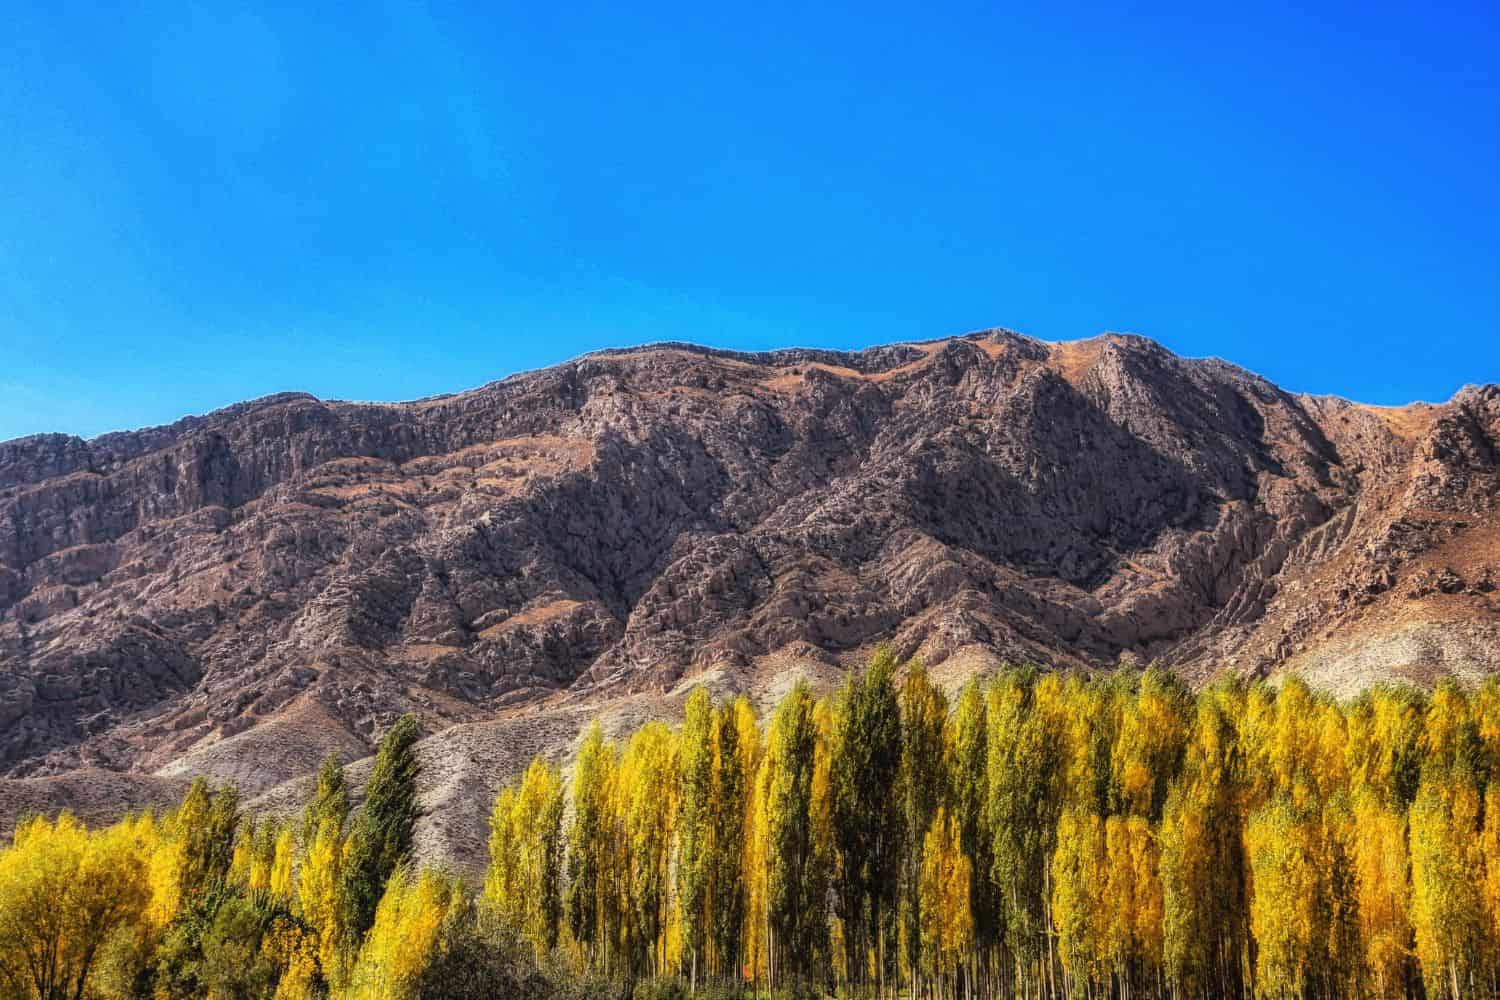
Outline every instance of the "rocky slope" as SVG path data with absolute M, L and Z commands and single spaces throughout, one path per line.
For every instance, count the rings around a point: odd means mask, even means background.
M 464 393 L 404 404 L 356 404 L 283 394 L 150 430 L 84 440 L 47 435 L 0 443 L 0 768 L 9 775 L 0 804 L 50 802 L 61 776 L 93 768 L 169 781 L 202 770 L 269 794 L 331 750 L 356 758 L 396 712 L 417 710 L 429 732 L 505 734 L 614 705 L 669 712 L 672 692 L 698 676 L 730 690 L 771 691 L 788 670 L 835 675 L 881 640 L 954 671 L 1003 659 L 1092 666 L 1159 659 L 1197 682 L 1222 669 L 1249 675 L 1293 668 L 1342 693 L 1379 679 L 1482 674 L 1500 663 L 1500 387 L 1466 388 L 1447 404 L 1389 409 L 1294 395 L 1220 360 L 1185 360 L 1142 338 L 1113 335 L 1058 345 L 1000 331 L 849 353 L 796 350 L 746 356 L 676 344 L 597 354 Z

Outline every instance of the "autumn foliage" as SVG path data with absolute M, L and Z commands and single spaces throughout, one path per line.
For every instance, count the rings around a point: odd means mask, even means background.
M 233 789 L 196 783 L 176 810 L 91 831 L 69 816 L 24 820 L 0 856 L 0 995 L 37 998 L 164 997 L 384 998 L 526 996 L 674 996 L 689 992 L 915 997 L 1464 997 L 1500 995 L 1500 688 L 1377 689 L 1341 705 L 1291 679 L 1278 687 L 1217 683 L 1196 694 L 1154 670 L 1100 678 L 1011 671 L 945 695 L 922 667 L 881 655 L 825 699 L 799 684 L 761 721 L 744 698 L 714 703 L 703 688 L 690 694 L 680 728 L 654 722 L 612 741 L 596 723 L 581 736 L 570 768 L 540 758 L 501 791 L 491 810 L 488 871 L 475 885 L 411 862 L 417 768 L 410 722 L 392 729 L 360 809 L 352 809 L 340 766 L 326 763 L 302 813 L 291 822 L 245 817 Z
M 625 979 L 677 975 L 694 989 L 709 981 L 762 991 L 788 988 L 855 996 L 1006 997 L 1306 997 L 1485 996 L 1500 993 L 1500 686 L 1469 693 L 1449 684 L 1430 694 L 1380 687 L 1342 706 L 1291 680 L 1279 687 L 1218 683 L 1195 695 L 1157 671 L 1097 678 L 1016 671 L 964 687 L 950 703 L 922 667 L 881 656 L 826 700 L 795 687 L 760 729 L 746 700 L 715 704 L 695 690 L 675 736 L 655 723 L 616 745 L 591 728 L 565 794 L 555 773 L 539 764 L 501 802 L 536 801 L 535 819 L 508 819 L 549 844 L 496 836 L 491 871 L 513 871 L 525 857 L 566 856 L 562 868 L 538 867 L 490 899 L 542 953 Z M 518 910 L 561 894 L 570 902 L 555 926 Z

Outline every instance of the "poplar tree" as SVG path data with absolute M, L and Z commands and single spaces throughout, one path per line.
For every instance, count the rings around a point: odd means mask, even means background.
M 1180 991 L 1195 995 L 1244 996 L 1248 973 L 1248 883 L 1241 840 L 1243 831 L 1240 732 L 1234 721 L 1246 711 L 1248 700 L 1236 689 L 1223 687 L 1202 693 L 1181 773 L 1168 795 L 1160 830 L 1161 873 L 1164 895 L 1163 932 L 1163 961 L 1168 977 Z
M 1057 936 L 1059 958 L 1072 990 L 1081 991 L 1097 981 L 1105 964 L 1106 941 L 1104 936 L 1109 930 L 1105 915 L 1107 880 L 1105 861 L 1105 827 L 1099 816 L 1082 807 L 1075 806 L 1060 817 L 1056 834 L 1056 845 L 1051 862 L 1051 912 Z
M 946 808 L 949 800 L 949 778 L 945 761 L 947 702 L 942 692 L 931 684 L 925 667 L 918 662 L 909 668 L 901 693 L 902 742 L 901 775 L 902 824 L 906 833 L 901 867 L 900 930 L 903 963 L 912 977 L 920 972 L 923 942 L 924 898 L 919 889 L 926 835 L 940 808 Z
M 826 973 L 835 965 L 831 955 L 833 914 L 828 904 L 837 862 L 833 821 L 832 752 L 834 713 L 829 699 L 825 698 L 814 703 L 813 716 L 815 730 L 814 763 L 808 814 L 811 853 L 801 893 L 806 909 L 802 916 L 806 929 L 802 946 L 808 950 L 807 963 L 814 978 L 828 979 Z
M 350 855 L 345 866 L 348 883 L 345 894 L 349 912 L 346 926 L 356 941 L 361 938 L 372 922 L 387 881 L 397 866 L 409 858 L 418 811 L 416 786 L 421 767 L 413 748 L 420 734 L 414 716 L 409 714 L 400 718 L 383 737 L 366 787 L 364 803 L 351 835 Z
M 518 787 L 504 787 L 497 797 L 490 819 L 490 862 L 484 888 L 485 900 L 506 924 L 531 944 L 538 962 L 542 961 L 557 943 L 561 906 L 561 889 L 563 854 L 562 827 L 564 792 L 560 775 L 555 767 L 537 758 L 528 768 Z
M 747 897 L 745 955 L 753 987 L 758 992 L 761 974 L 765 974 L 768 987 L 772 977 L 771 842 L 772 829 L 770 805 L 773 770 L 773 759 L 769 749 L 770 735 L 768 731 L 766 744 L 757 761 L 747 820 L 747 839 L 744 866 L 747 878 Z
M 565 791 L 557 766 L 539 758 L 498 794 L 491 819 L 490 863 L 479 901 L 446 876 L 395 863 L 365 934 L 357 932 L 349 897 L 370 857 L 369 816 L 412 817 L 399 790 L 415 776 L 410 740 L 383 743 L 365 812 L 350 819 L 338 762 L 326 762 L 305 809 L 292 823 L 241 815 L 235 790 L 197 781 L 161 821 L 146 813 L 94 831 L 70 817 L 24 819 L 0 853 L 0 995 L 54 999 L 261 995 L 287 1000 L 548 994 L 559 971 L 595 970 L 652 996 L 676 985 L 631 980 L 745 976 L 756 989 L 861 993 L 881 988 L 891 939 L 914 1000 L 1009 998 L 1500 996 L 1500 683 L 1471 692 L 1445 682 L 1428 696 L 1385 687 L 1342 705 L 1301 685 L 1211 685 L 1193 698 L 1164 674 L 1103 680 L 1012 672 L 965 689 L 952 716 L 924 670 L 912 665 L 896 693 L 888 655 L 830 699 L 816 701 L 801 683 L 778 706 L 764 741 L 747 700 L 716 708 L 695 692 L 680 732 L 656 721 L 630 734 L 624 753 L 594 725 L 582 737 L 572 779 L 572 823 L 563 831 Z M 853 825 L 852 803 L 888 810 L 896 833 Z M 893 856 L 896 903 L 880 910 L 882 856 Z M 512 932 L 532 950 L 522 969 L 505 944 Z M 869 784 L 867 769 L 895 777 Z
M 745 768 L 751 758 L 744 752 L 741 712 L 749 716 L 749 737 L 755 739 L 753 712 L 744 699 L 715 711 L 710 737 L 713 744 L 713 781 L 708 806 L 710 831 L 707 862 L 709 893 L 708 907 L 714 972 L 721 978 L 738 978 L 746 904 L 746 884 L 751 874 L 744 869 L 747 835 L 749 776 Z
M 778 706 L 768 737 L 765 770 L 765 846 L 768 979 L 771 985 L 805 982 L 810 974 L 817 929 L 811 926 L 811 916 L 822 908 L 811 892 L 814 848 L 810 818 L 817 743 L 813 698 L 805 682 L 799 682 Z
M 348 881 L 346 873 L 345 843 L 335 822 L 331 818 L 322 821 L 301 862 L 298 873 L 298 912 L 316 935 L 318 964 L 323 977 L 331 984 L 342 984 L 344 975 L 346 952 L 357 939 L 349 925 L 350 908 L 347 901 Z
M 341 831 L 350 808 L 344 770 L 336 754 L 329 754 L 320 765 L 313 795 L 304 808 L 300 829 L 300 842 L 304 850 L 309 848 L 324 820 L 330 821 Z
M 412 873 L 402 865 L 392 873 L 379 902 L 373 924 L 352 968 L 349 983 L 341 993 L 343 1000 L 417 1000 L 420 978 L 435 955 L 446 917 L 455 897 L 454 889 L 445 878 L 432 871 Z
M 990 960 L 998 942 L 998 899 L 993 882 L 992 841 L 986 821 L 988 734 L 984 691 L 978 680 L 970 680 L 962 690 L 954 716 L 948 728 L 949 740 L 947 755 L 953 802 L 953 813 L 960 832 L 961 850 L 971 861 L 970 905 L 974 934 L 974 944 L 969 960 L 970 981 L 986 980 L 997 971 L 990 967 Z
M 923 916 L 917 960 L 933 981 L 939 995 L 957 995 L 956 986 L 959 971 L 973 944 L 973 921 L 969 895 L 972 863 L 962 850 L 959 827 L 945 806 L 939 806 L 923 837 L 916 891 L 920 896 Z
M 1050 894 L 1050 863 L 1060 802 L 1061 740 L 1052 718 L 1060 687 L 1053 677 L 1036 682 L 1031 674 L 1011 672 L 1001 677 L 990 690 L 987 706 L 988 750 L 986 813 L 991 834 L 993 871 L 998 890 L 1002 936 L 1020 988 L 1030 991 L 1053 986 L 1052 931 L 1048 924 Z
M 1421 778 L 1423 756 L 1422 737 L 1424 727 L 1425 699 L 1416 689 L 1378 686 L 1361 695 L 1347 710 L 1348 734 L 1347 765 L 1352 785 L 1375 796 L 1379 802 L 1393 812 L 1404 815 L 1414 798 Z
M 1256 943 L 1255 979 L 1257 995 L 1274 997 L 1301 997 L 1318 985 L 1316 976 L 1328 966 L 1329 914 L 1327 905 L 1326 854 L 1320 841 L 1316 819 L 1295 805 L 1290 794 L 1280 794 L 1251 817 L 1244 836 L 1254 890 L 1250 898 L 1250 928 Z
M 1476 830 L 1480 802 L 1475 792 L 1451 776 L 1424 778 L 1410 812 L 1413 919 L 1418 960 L 1428 990 L 1456 998 L 1473 995 L 1479 991 L 1480 957 L 1486 929 L 1482 894 L 1476 875 L 1484 871 Z
M 628 910 L 627 936 L 630 973 L 661 975 L 669 964 L 666 935 L 671 897 L 671 861 L 678 801 L 676 748 L 674 735 L 659 721 L 644 726 L 631 737 L 622 762 L 618 792 L 623 824 L 624 856 L 622 896 Z
M 1483 891 L 1486 860 L 1483 856 L 1483 788 L 1487 782 L 1488 761 L 1480 727 L 1462 690 L 1445 681 L 1433 692 L 1424 716 L 1422 779 L 1410 811 L 1412 914 L 1418 960 L 1429 991 L 1441 989 L 1456 998 L 1480 992 L 1486 982 L 1483 955 L 1489 950 L 1488 923 Z
M 685 707 L 685 720 L 679 736 L 680 781 L 679 785 L 681 797 L 677 865 L 677 900 L 684 953 L 683 960 L 688 969 L 690 989 L 696 991 L 700 965 L 704 965 L 709 934 L 709 898 L 713 852 L 712 798 L 715 772 L 714 711 L 706 688 L 698 687 L 690 694 Z
M 614 746 L 605 743 L 601 727 L 596 720 L 587 730 L 576 758 L 572 790 L 573 820 L 567 840 L 567 868 L 570 876 L 566 902 L 567 921 L 572 935 L 595 966 L 608 965 L 608 944 L 616 933 L 611 881 L 613 876 L 612 855 L 614 817 L 612 808 L 617 757 Z
M 899 890 L 903 845 L 902 798 L 894 792 L 899 788 L 902 756 L 901 714 L 893 677 L 896 663 L 888 648 L 877 651 L 866 674 L 851 676 L 840 693 L 834 717 L 831 748 L 832 822 L 836 848 L 838 911 L 845 928 L 848 971 L 857 984 L 864 981 L 865 956 L 873 951 L 876 986 L 883 991 L 887 964 L 887 939 Z
M 1171 778 L 1178 772 L 1189 735 L 1191 698 L 1181 682 L 1159 670 L 1153 669 L 1142 674 L 1133 695 L 1122 699 L 1114 745 L 1110 754 L 1110 785 L 1111 813 L 1138 816 L 1154 822 L 1160 818 Z
M 213 790 L 204 778 L 198 777 L 192 782 L 182 802 L 169 818 L 169 826 L 180 847 L 180 892 L 185 899 L 197 898 L 227 879 L 233 858 L 235 837 L 239 821 L 238 792 L 232 784 Z

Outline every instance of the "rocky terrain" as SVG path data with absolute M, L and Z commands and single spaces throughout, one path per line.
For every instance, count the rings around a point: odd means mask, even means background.
M 996 331 L 849 353 L 794 350 L 750 355 L 672 344 L 597 354 L 464 393 L 402 404 L 348 403 L 286 393 L 158 428 L 90 440 L 50 434 L 0 443 L 0 772 L 0 816 L 66 804 L 99 812 L 170 797 L 191 773 L 233 779 L 269 808 L 289 802 L 323 753 L 362 758 L 384 724 L 408 709 L 422 718 L 434 800 L 469 803 L 435 811 L 424 834 L 430 849 L 462 858 L 474 850 L 495 785 L 532 751 L 565 754 L 582 721 L 600 712 L 620 725 L 672 711 L 695 681 L 769 700 L 798 674 L 829 684 L 880 641 L 923 658 L 952 683 L 1003 660 L 1101 668 L 1158 660 L 1198 683 L 1221 671 L 1260 677 L 1291 669 L 1342 695 L 1378 680 L 1484 675 L 1500 665 L 1500 386 L 1468 387 L 1447 403 L 1393 409 L 1291 394 L 1224 361 L 1182 359 L 1144 338 L 1111 335 L 1057 345 Z

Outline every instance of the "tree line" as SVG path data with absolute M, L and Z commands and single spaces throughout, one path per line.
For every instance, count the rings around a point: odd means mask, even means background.
M 677 976 L 692 990 L 705 983 L 858 996 L 969 997 L 1464 997 L 1500 995 L 1500 685 L 1490 682 L 1471 694 L 1448 682 L 1431 693 L 1382 686 L 1345 705 L 1315 694 L 1295 678 L 1278 687 L 1220 682 L 1195 695 L 1162 671 L 1089 677 L 1017 671 L 966 686 L 952 705 L 922 667 L 882 655 L 824 700 L 799 685 L 779 703 L 763 732 L 745 699 L 715 705 L 701 688 L 690 696 L 679 732 L 651 722 L 617 745 L 595 726 L 586 733 L 569 783 L 555 766 L 539 759 L 495 804 L 485 901 L 544 958 L 561 953 L 588 969 L 627 978 Z
M 715 704 L 703 688 L 690 694 L 680 728 L 653 721 L 616 742 L 595 723 L 582 737 L 570 774 L 539 758 L 494 801 L 485 881 L 474 886 L 411 859 L 418 775 L 415 721 L 404 718 L 384 736 L 358 811 L 337 760 L 326 761 L 303 812 L 290 822 L 243 816 L 235 789 L 195 781 L 176 809 L 91 830 L 68 815 L 26 818 L 0 854 L 0 993 L 32 998 L 409 998 L 823 995 L 949 999 L 984 997 L 1463 997 L 1500 995 L 1500 687 L 1376 688 L 1342 705 L 1290 679 L 1279 687 L 1222 681 L 1195 694 L 1161 671 L 1087 676 L 1014 670 L 967 684 L 951 703 L 922 667 L 883 653 L 824 699 L 800 683 L 761 721 L 744 697 Z

